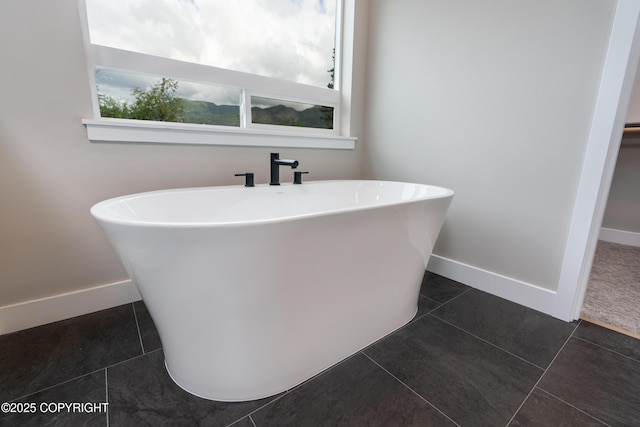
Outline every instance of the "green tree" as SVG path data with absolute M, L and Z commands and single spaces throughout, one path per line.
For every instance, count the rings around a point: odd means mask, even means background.
M 147 120 L 159 121 L 180 122 L 184 121 L 184 104 L 182 99 L 176 96 L 176 92 L 178 88 L 178 82 L 171 79 L 163 78 L 148 90 L 143 90 L 137 87 L 131 90 L 132 95 L 135 97 L 135 101 L 131 104 L 109 95 L 99 93 L 98 97 L 101 117 Z
M 321 120 L 325 123 L 325 128 L 329 129 L 333 129 L 333 117 L 334 109 L 333 107 L 321 106 Z M 330 74 L 330 81 L 327 86 L 327 87 L 334 90 L 335 70 L 335 47 L 332 54 L 332 59 L 334 66 L 328 71 Z
M 129 107 L 126 101 L 124 103 L 115 97 L 103 94 L 98 94 L 100 113 L 100 117 L 121 118 L 128 118 L 129 112 Z
M 160 121 L 179 122 L 183 121 L 184 106 L 182 100 L 175 95 L 178 87 L 178 82 L 174 80 L 163 77 L 161 80 L 148 90 L 144 91 L 136 86 L 132 91 L 135 99 L 129 110 L 129 118 L 134 119 Z

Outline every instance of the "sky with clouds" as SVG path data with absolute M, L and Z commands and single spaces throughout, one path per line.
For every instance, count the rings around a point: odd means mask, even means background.
M 329 83 L 335 35 L 336 0 L 91 0 L 86 1 L 92 43 L 273 77 L 324 87 Z M 122 97 L 127 95 L 126 85 L 137 80 L 137 86 L 144 85 L 145 79 L 140 76 L 99 72 L 95 78 L 102 91 L 107 85 L 112 92 L 121 91 Z M 193 100 L 209 96 L 206 92 L 220 92 L 215 96 L 236 97 L 234 92 L 184 82 L 180 90 L 191 92 Z

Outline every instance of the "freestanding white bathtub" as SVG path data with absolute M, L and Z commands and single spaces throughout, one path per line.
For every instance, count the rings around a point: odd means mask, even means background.
M 167 370 L 177 384 L 194 395 L 220 401 L 246 401 L 271 396 L 295 386 L 409 322 L 416 313 L 422 276 L 454 193 L 449 189 L 417 184 L 374 181 L 310 181 L 301 185 L 213 187 L 157 191 L 120 197 L 98 203 L 91 209 L 140 291 L 161 336 Z

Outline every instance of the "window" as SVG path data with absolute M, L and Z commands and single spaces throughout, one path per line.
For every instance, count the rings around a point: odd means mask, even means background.
M 270 135 L 303 136 L 316 140 L 329 139 L 331 148 L 352 148 L 354 138 L 349 138 L 340 122 L 345 112 L 342 108 L 341 73 L 343 0 L 147 0 L 116 2 L 109 0 L 85 0 L 83 13 L 94 102 L 94 120 L 84 120 L 91 140 L 211 143 L 210 133 L 243 134 L 243 146 L 248 136 Z M 160 141 L 153 140 L 161 133 Z M 265 140 L 258 145 L 269 145 Z
M 172 79 L 162 76 L 96 67 L 94 73 L 97 91 L 100 117 L 107 118 L 132 119 L 230 126 L 240 126 L 240 102 L 242 91 L 236 88 L 183 80 Z
M 306 104 L 295 102 L 289 102 L 277 99 L 264 98 L 255 96 L 250 96 L 251 110 L 250 108 L 251 119 L 247 121 L 253 124 L 263 124 L 283 126 L 293 126 L 323 129 L 333 129 L 333 121 L 334 107 L 327 106 Z

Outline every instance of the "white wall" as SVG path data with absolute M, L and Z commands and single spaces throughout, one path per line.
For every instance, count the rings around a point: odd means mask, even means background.
M 537 0 L 514 2 L 510 0 L 467 1 L 461 0 L 378 0 L 371 5 L 369 49 L 368 109 L 366 159 L 369 177 L 417 181 L 450 187 L 457 192 L 434 252 L 437 257 L 506 279 L 505 286 L 522 283 L 543 291 L 556 291 L 558 282 L 614 15 L 616 1 L 588 0 Z
M 155 189 L 194 186 L 241 184 L 242 179 L 233 177 L 235 172 L 255 171 L 257 183 L 268 180 L 268 148 L 235 148 L 231 147 L 116 144 L 89 143 L 81 119 L 93 117 L 78 10 L 77 0 L 22 0 L 0 2 L 0 59 L 0 196 L 0 334 L 10 328 L 3 313 L 19 313 L 27 323 L 43 313 L 29 313 L 29 301 L 89 290 L 99 286 L 127 280 L 127 275 L 88 210 L 95 203 L 108 197 Z M 304 170 L 310 171 L 309 179 L 347 179 L 361 176 L 361 156 L 358 142 L 355 151 L 303 149 L 280 150 L 286 157 L 299 159 Z M 52 317 L 80 314 L 115 301 L 85 301 L 78 306 L 63 308 Z M 356 120 L 352 125 L 352 135 L 358 136 L 362 125 Z M 363 82 L 355 82 L 354 91 L 362 90 Z M 356 97 L 354 102 L 359 112 L 361 103 Z M 129 298 L 131 293 L 114 298 Z M 289 172 L 283 171 L 285 180 Z
M 601 238 L 628 244 L 640 245 L 640 136 L 623 138 L 618 155 L 614 174 L 608 198 L 602 226 L 605 230 L 601 234 Z M 625 123 L 634 124 L 640 124 L 640 72 L 637 72 Z
M 602 227 L 625 232 L 640 233 L 640 138 L 625 138 L 622 142 L 618 156 Z
M 638 72 L 635 77 L 633 88 L 629 105 L 626 117 L 626 123 L 631 124 L 640 124 L 640 72 Z

